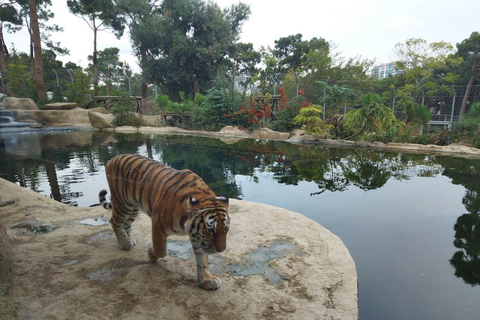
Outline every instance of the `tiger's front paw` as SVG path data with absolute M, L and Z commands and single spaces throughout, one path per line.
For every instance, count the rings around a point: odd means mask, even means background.
M 129 251 L 131 249 L 136 245 L 136 240 L 134 239 L 132 239 L 122 244 L 120 244 L 120 248 L 123 250 Z
M 202 283 L 200 285 L 201 287 L 207 290 L 214 290 L 219 289 L 221 285 L 221 279 L 213 276 L 209 279 L 207 279 Z

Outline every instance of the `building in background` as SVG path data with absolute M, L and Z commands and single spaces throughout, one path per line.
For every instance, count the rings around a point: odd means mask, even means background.
M 391 75 L 401 74 L 404 71 L 396 68 L 396 62 L 388 62 L 390 63 L 379 64 L 374 66 L 368 71 L 368 75 L 381 79 L 387 78 Z

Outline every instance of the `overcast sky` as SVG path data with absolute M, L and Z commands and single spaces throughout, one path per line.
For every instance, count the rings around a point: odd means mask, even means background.
M 370 59 L 375 59 L 378 64 L 394 60 L 393 49 L 395 44 L 414 37 L 424 39 L 429 42 L 444 41 L 449 42 L 453 45 L 469 37 L 473 31 L 480 31 L 480 1 L 476 0 L 352 0 L 334 0 L 330 1 L 308 0 L 242 0 L 251 7 L 251 16 L 244 25 L 240 41 L 252 43 L 257 50 L 262 46 L 274 46 L 274 40 L 301 32 L 305 41 L 315 37 L 321 37 L 337 45 L 337 50 L 345 57 L 359 56 Z M 65 0 L 52 0 L 52 7 L 55 17 L 52 21 L 65 29 L 63 33 L 53 34 L 53 40 L 59 41 L 70 50 L 70 55 L 57 58 L 65 62 L 71 61 L 83 66 L 87 65 L 87 56 L 93 53 L 93 33 L 85 21 L 69 13 Z M 119 41 L 109 32 L 101 32 L 98 36 L 98 51 L 112 46 L 120 48 L 120 59 L 129 63 L 134 71 L 138 70 L 136 59 L 132 56 L 128 32 Z M 28 52 L 28 37 L 26 32 L 5 35 L 5 41 L 10 48 L 12 44 L 20 51 Z M 233 0 L 216 0 L 220 7 L 224 8 L 239 3 Z

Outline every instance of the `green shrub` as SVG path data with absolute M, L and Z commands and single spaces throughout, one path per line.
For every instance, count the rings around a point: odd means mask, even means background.
M 167 95 L 163 94 L 158 94 L 155 100 L 155 101 L 158 106 L 163 110 L 170 110 L 170 107 L 173 102 L 171 101 Z
M 61 87 L 56 86 L 55 88 L 54 86 L 53 93 L 52 102 L 64 102 L 64 93 Z
M 25 65 L 21 64 L 8 64 L 6 72 L 4 76 L 5 85 L 9 88 L 13 96 L 21 98 L 30 98 L 35 101 L 39 100 L 38 99 L 37 91 L 32 77 L 29 71 L 29 67 Z
M 296 117 L 300 109 L 312 105 L 305 96 L 299 95 L 286 102 L 286 106 L 282 109 L 278 111 L 274 118 L 269 125 L 270 129 L 277 131 L 286 132 L 290 132 L 296 128 L 300 128 L 300 125 L 294 123 L 293 119 Z
M 334 127 L 331 125 L 325 124 L 320 117 L 322 113 L 322 107 L 316 105 L 312 105 L 300 109 L 298 114 L 293 118 L 293 123 L 304 127 L 307 134 L 311 134 L 324 136 L 328 136 L 330 131 Z
M 477 102 L 472 105 L 468 114 L 468 117 L 471 118 L 478 119 L 480 122 L 480 102 Z
M 134 108 L 131 99 L 124 95 L 119 96 L 119 100 L 114 102 L 112 107 L 111 112 L 115 117 L 113 124 L 115 126 L 130 126 L 139 127 L 145 125 L 145 121 L 141 118 L 136 116 L 134 112 Z

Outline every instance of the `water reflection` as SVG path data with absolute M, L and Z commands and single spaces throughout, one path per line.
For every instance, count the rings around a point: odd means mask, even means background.
M 455 237 L 453 242 L 454 246 L 460 250 L 455 252 L 450 260 L 451 265 L 455 268 L 455 275 L 460 278 L 466 283 L 472 285 L 480 285 L 480 197 L 479 193 L 480 187 L 480 179 L 476 173 L 480 171 L 477 161 L 466 160 L 456 164 L 462 167 L 463 171 L 452 170 L 452 168 L 445 170 L 444 174 L 452 178 L 452 183 L 463 185 L 466 189 L 462 202 L 468 212 L 459 217 L 454 225 Z
M 406 182 L 427 177 L 433 179 L 448 177 L 452 184 L 461 186 L 466 190 L 461 200 L 466 212 L 456 208 L 453 212 L 453 219 L 448 221 L 447 242 L 453 245 L 448 253 L 437 259 L 449 268 L 448 272 L 452 279 L 465 287 L 480 285 L 480 160 L 412 154 L 403 154 L 362 149 L 355 150 L 306 145 L 294 145 L 290 143 L 243 140 L 223 142 L 221 140 L 186 136 L 133 135 L 80 132 L 79 133 L 0 136 L 0 177 L 71 205 L 89 206 L 97 201 L 98 190 L 107 187 L 104 172 L 104 164 L 116 154 L 138 153 L 166 163 L 177 169 L 187 168 L 199 174 L 216 193 L 249 200 L 246 190 L 254 188 L 267 197 L 271 196 L 271 202 L 282 206 L 278 199 L 307 202 L 305 197 L 301 200 L 291 199 L 294 188 L 308 197 L 310 206 L 325 206 L 325 201 L 350 201 L 349 196 L 362 201 L 353 191 L 358 190 L 372 195 L 382 194 L 385 198 L 380 206 L 382 211 L 376 215 L 388 215 L 388 197 L 385 193 L 394 182 Z M 402 238 L 410 237 L 406 230 L 415 228 L 417 239 L 427 239 L 428 220 L 424 217 L 424 211 L 394 219 Z M 380 307 L 375 304 L 380 299 L 370 292 L 360 296 L 361 318 L 375 318 L 375 314 L 364 311 Z M 377 225 L 378 221 L 370 220 L 364 223 L 370 227 L 362 231 L 373 234 L 369 242 L 379 246 L 390 235 Z M 352 203 L 342 212 L 343 218 L 337 225 L 341 232 L 352 220 L 359 222 L 357 208 L 360 203 Z M 357 264 L 359 275 L 366 273 L 362 268 L 371 269 L 372 273 L 381 274 L 387 271 L 380 265 L 363 266 L 361 261 Z M 381 251 L 387 260 L 397 261 L 398 248 L 386 247 Z M 436 220 L 435 210 L 443 206 L 441 196 L 436 204 L 423 205 Z M 378 290 L 382 283 L 366 283 L 360 278 L 360 290 L 365 287 L 373 286 L 372 292 L 389 292 Z M 394 188 L 395 195 L 409 200 L 408 186 L 401 190 Z M 397 287 L 410 280 L 400 278 L 397 273 L 384 278 L 392 280 L 399 277 Z M 372 248 L 362 246 L 362 252 L 352 252 L 353 257 L 360 256 Z M 402 225 L 408 218 L 414 221 L 415 227 Z M 278 184 L 286 194 L 270 196 L 278 192 Z M 402 319 L 402 315 L 396 316 L 389 311 L 391 319 Z M 426 198 L 435 190 L 423 190 Z M 411 299 L 405 298 L 401 303 L 409 304 Z M 427 310 L 423 319 L 434 313 Z M 370 302 L 366 300 L 370 293 L 374 297 Z M 266 176 L 271 177 L 268 184 L 265 180 Z M 342 237 L 344 241 L 348 244 L 349 238 Z M 266 198 L 259 198 L 264 202 L 268 202 Z M 354 213 L 343 213 L 349 209 Z M 423 245 L 420 240 L 415 246 Z M 468 319 L 470 314 L 466 314 L 463 318 Z M 409 265 L 413 261 L 403 261 Z M 425 260 L 431 258 L 420 256 Z M 250 181 L 248 186 L 243 182 Z
M 455 252 L 450 260 L 451 265 L 455 268 L 455 275 L 463 279 L 465 283 L 472 285 L 472 286 L 480 284 L 480 216 L 476 213 L 471 213 L 469 214 L 464 214 L 459 217 L 454 227 L 455 233 L 454 247 L 461 249 Z

